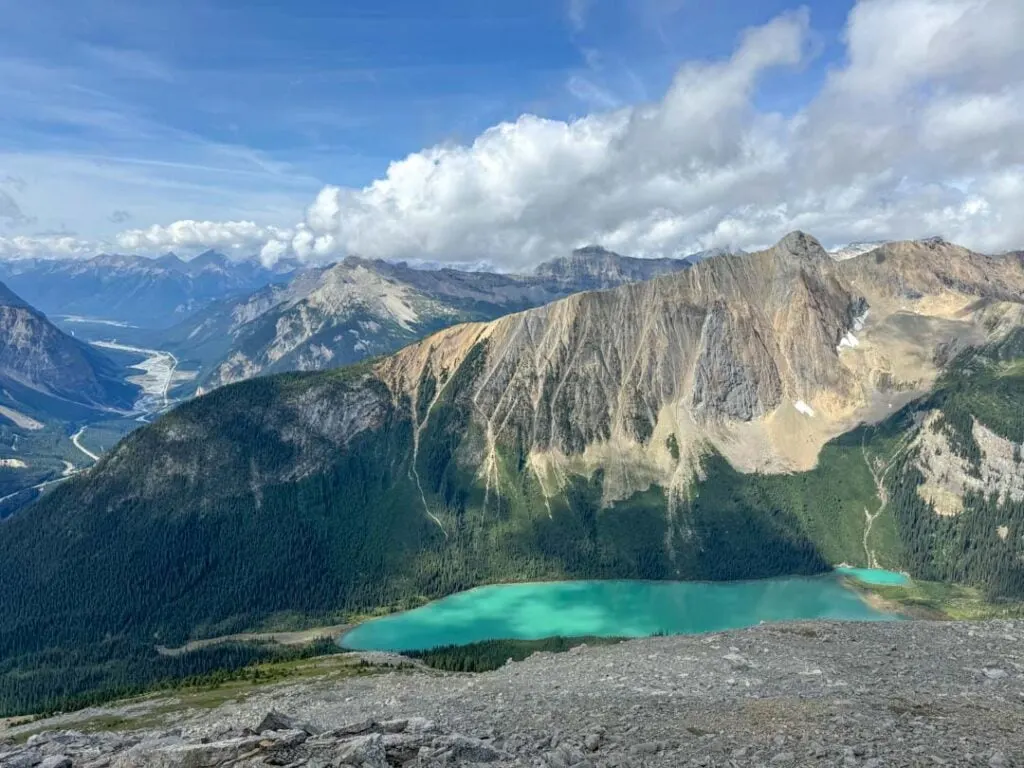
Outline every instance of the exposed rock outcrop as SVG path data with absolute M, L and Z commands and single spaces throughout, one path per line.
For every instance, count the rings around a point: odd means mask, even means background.
M 0 385 L 14 403 L 26 398 L 45 415 L 47 398 L 77 405 L 101 408 L 131 408 L 139 389 L 121 381 L 114 363 L 97 350 L 62 332 L 41 313 L 29 305 L 0 283 Z
M 924 476 L 924 482 L 918 488 L 918 493 L 941 515 L 957 515 L 964 509 L 963 498 L 967 492 L 976 492 L 995 497 L 999 503 L 1024 501 L 1024 467 L 1021 462 L 1024 446 L 1001 437 L 973 418 L 971 436 L 979 448 L 980 458 L 976 465 L 956 453 L 942 425 L 941 412 L 935 411 L 926 416 L 919 432 L 912 445 L 917 450 L 915 464 Z
M 625 497 L 655 479 L 666 488 L 688 478 L 693 454 L 713 446 L 741 470 L 788 471 L 813 467 L 822 444 L 861 421 L 888 414 L 894 405 L 930 388 L 940 369 L 940 349 L 985 342 L 1020 324 L 1024 289 L 1024 269 L 1019 257 L 991 258 L 939 241 L 893 243 L 837 263 L 814 238 L 797 231 L 766 251 L 740 256 L 718 256 L 671 275 L 605 292 L 583 294 L 486 324 L 452 327 L 381 362 L 376 371 L 394 392 L 414 397 L 425 379 L 440 381 L 454 372 L 479 344 L 486 347 L 486 359 L 472 386 L 473 419 L 489 443 L 482 455 L 494 455 L 496 445 L 522 445 L 541 478 L 600 467 L 614 473 L 603 457 L 608 451 L 629 458 L 635 470 L 609 498 Z M 671 459 L 665 442 L 671 434 L 682 450 Z

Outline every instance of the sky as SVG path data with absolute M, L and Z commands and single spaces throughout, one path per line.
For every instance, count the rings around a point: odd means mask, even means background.
M 99 252 L 190 254 L 212 247 L 238 258 L 332 260 L 348 255 L 523 268 L 591 242 L 636 256 L 675 256 L 714 247 L 756 248 L 799 228 L 833 246 L 852 241 L 940 236 L 989 253 L 1024 247 L 1024 3 L 1019 0 L 647 0 L 180 0 L 172 4 L 127 0 L 0 0 L 0 257 L 83 257 Z

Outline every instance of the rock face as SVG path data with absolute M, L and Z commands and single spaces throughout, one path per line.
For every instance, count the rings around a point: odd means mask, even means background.
M 487 319 L 550 301 L 569 293 L 569 289 L 549 281 L 481 272 L 463 272 L 447 269 L 433 271 L 414 269 L 404 265 L 350 257 L 332 267 L 301 272 L 286 285 L 270 286 L 242 299 L 218 303 L 168 335 L 175 348 L 186 356 L 211 346 L 210 372 L 200 383 L 203 391 L 260 374 L 288 371 L 333 368 L 392 351 L 433 331 L 464 320 Z
M 1021 464 L 1024 446 L 1001 437 L 974 419 L 971 425 L 972 436 L 981 451 L 976 465 L 956 453 L 943 427 L 941 411 L 933 411 L 924 417 L 922 427 L 911 446 L 916 449 L 915 466 L 922 473 L 924 481 L 918 488 L 918 493 L 941 515 L 956 515 L 964 510 L 963 497 L 970 491 L 994 497 L 1001 504 L 1024 501 L 1024 474 Z
M 494 766 L 625 768 L 699 766 L 827 765 L 832 766 L 946 765 L 1019 766 L 1024 744 L 1019 724 L 1024 715 L 1024 658 L 1021 622 L 950 623 L 906 621 L 864 624 L 822 623 L 768 626 L 714 635 L 648 639 L 560 654 L 541 654 L 481 675 L 442 674 L 425 671 L 383 672 L 337 681 L 314 679 L 274 685 L 212 710 L 182 710 L 166 697 L 99 708 L 19 726 L 0 735 L 0 764 L 8 766 L 66 765 L 115 768 L 222 766 Z M 282 722 L 260 732 L 256 725 L 275 708 L 308 725 L 306 731 Z M 94 730 L 93 723 L 121 722 L 123 730 Z
M 687 268 L 705 254 L 697 254 L 698 258 L 693 260 L 664 258 L 658 259 L 648 259 L 624 257 L 595 244 L 575 250 L 570 256 L 554 259 L 538 266 L 534 271 L 538 277 L 554 280 L 571 287 L 575 291 L 608 289 L 635 282 L 639 282 Z
M 712 446 L 742 470 L 787 471 L 812 468 L 822 444 L 866 418 L 882 403 L 929 389 L 939 372 L 936 351 L 946 343 L 982 343 L 1020 325 L 1024 312 L 1024 270 L 1020 258 L 989 258 L 943 242 L 894 243 L 837 264 L 813 237 L 795 232 L 767 251 L 741 256 L 719 256 L 675 274 L 606 292 L 575 295 L 550 305 L 480 325 L 460 326 L 440 333 L 385 360 L 376 369 L 389 388 L 414 402 L 424 380 L 440 381 L 459 368 L 477 346 L 487 349 L 471 388 L 473 420 L 487 439 L 485 458 L 501 446 L 519 445 L 540 478 L 558 477 L 581 467 L 606 469 L 613 487 L 615 466 L 624 456 L 633 469 L 612 498 L 643 490 L 653 478 L 666 487 L 691 477 L 694 456 Z
M 31 404 L 28 411 L 45 414 L 48 402 L 57 405 L 62 401 L 75 405 L 100 408 L 131 408 L 138 389 L 120 380 L 115 365 L 101 353 L 62 332 L 44 316 L 0 283 L 0 385 L 14 404 L 28 400 Z

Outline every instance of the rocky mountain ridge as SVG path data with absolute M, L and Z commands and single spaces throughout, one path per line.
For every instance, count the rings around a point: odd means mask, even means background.
M 836 263 L 814 238 L 796 232 L 765 252 L 707 260 L 687 271 L 603 293 L 583 294 L 486 324 L 461 326 L 442 332 L 382 362 L 376 370 L 395 398 L 405 394 L 414 409 L 422 381 L 440 380 L 462 367 L 477 346 L 486 347 L 486 360 L 472 387 L 474 419 L 486 437 L 485 456 L 494 457 L 497 444 L 522 445 L 540 484 L 603 467 L 611 499 L 627 496 L 656 481 L 664 486 L 685 485 L 695 475 L 695 459 L 710 445 L 743 471 L 809 470 L 823 444 L 861 421 L 882 400 L 905 403 L 908 393 L 927 391 L 938 374 L 937 351 L 945 345 L 982 343 L 1020 325 L 1024 316 L 1024 267 L 1020 258 L 987 257 L 943 242 L 889 244 L 858 258 Z M 627 465 L 621 477 L 615 477 L 617 466 Z
M 575 292 L 615 286 L 690 267 L 685 260 L 630 259 L 594 246 L 540 266 L 534 276 L 448 269 L 417 269 L 404 264 L 350 257 L 333 266 L 302 271 L 285 285 L 270 285 L 245 298 L 219 302 L 171 331 L 166 337 L 178 354 L 206 366 L 199 392 L 258 375 L 293 370 L 321 370 L 355 362 L 366 357 L 391 352 L 436 330 L 460 322 L 489 319 L 544 304 Z
M 8 404 L 16 406 L 23 401 L 29 403 L 26 409 L 33 413 L 45 412 L 48 401 L 64 401 L 76 405 L 99 409 L 130 409 L 137 393 L 137 388 L 122 381 L 113 363 L 97 350 L 63 333 L 44 316 L 4 285 L 0 283 L 0 387 Z
M 573 251 L 571 255 L 544 262 L 535 268 L 534 273 L 538 277 L 550 279 L 571 285 L 575 291 L 599 290 L 617 287 L 629 283 L 638 282 L 685 269 L 700 258 L 693 260 L 665 258 L 635 258 L 622 256 L 597 245 L 590 245 Z

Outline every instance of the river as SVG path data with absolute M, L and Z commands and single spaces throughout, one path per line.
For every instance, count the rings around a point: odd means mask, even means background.
M 877 621 L 897 618 L 872 608 L 853 590 L 845 586 L 840 573 L 811 577 L 787 577 L 741 582 L 573 581 L 487 586 L 459 593 L 418 608 L 362 623 L 340 637 L 342 647 L 357 650 L 411 651 L 497 639 L 537 639 L 556 636 L 644 637 L 659 634 L 688 634 L 740 628 L 767 622 L 822 619 Z M 906 582 L 900 574 L 872 577 L 873 571 L 864 571 L 864 581 Z
M 140 374 L 129 377 L 128 381 L 137 384 L 142 390 L 142 395 L 135 405 L 136 410 L 141 413 L 139 420 L 146 421 L 149 416 L 167 409 L 172 403 L 169 398 L 169 391 L 176 382 L 193 377 L 193 373 L 182 373 L 177 370 L 178 364 L 177 357 L 168 351 L 138 347 L 111 341 L 91 341 L 92 345 L 101 348 L 142 355 L 145 359 L 131 367 L 140 371 Z

